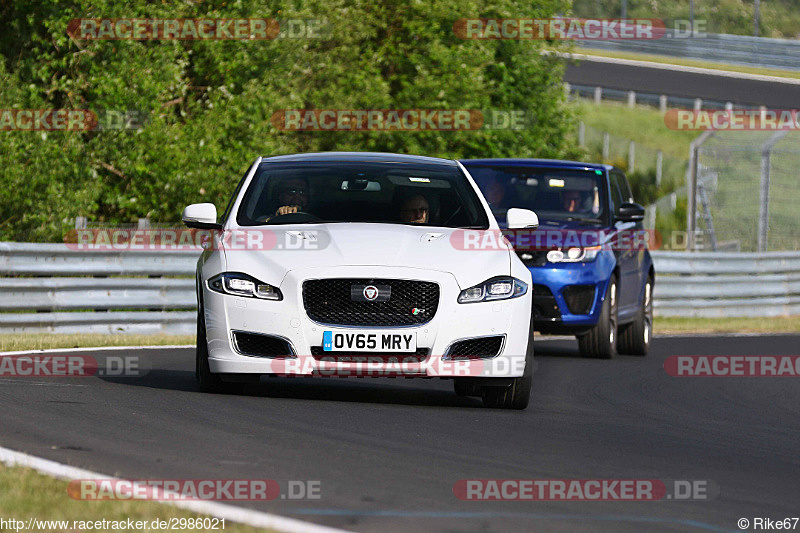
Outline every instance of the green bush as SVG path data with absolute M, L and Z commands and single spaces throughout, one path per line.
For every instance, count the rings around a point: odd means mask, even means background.
M 69 132 L 0 131 L 0 240 L 59 240 L 79 215 L 110 224 L 133 222 L 141 216 L 162 223 L 178 222 L 183 205 L 206 200 L 223 208 L 233 186 L 256 156 L 310 151 L 341 150 L 387 151 L 449 157 L 571 157 L 577 153 L 566 138 L 574 126 L 561 87 L 562 60 L 540 54 L 544 42 L 461 40 L 453 33 L 453 23 L 461 17 L 548 17 L 568 9 L 568 0 L 502 1 L 465 0 L 355 0 L 179 2 L 56 0 L 40 5 L 26 0 L 11 0 L 0 4 L 0 109 L 56 108 L 143 111 L 149 118 L 142 129 Z M 65 34 L 69 20 L 82 17 L 123 18 L 268 18 L 327 19 L 330 37 L 322 39 L 277 39 L 269 41 L 75 41 Z M 275 130 L 269 118 L 280 109 L 407 109 L 527 110 L 536 120 L 525 129 L 463 132 L 290 132 Z

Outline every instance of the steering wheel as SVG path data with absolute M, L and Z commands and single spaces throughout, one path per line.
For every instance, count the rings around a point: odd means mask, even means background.
M 446 226 L 451 223 L 451 222 L 462 210 L 462 206 L 458 206 L 456 210 L 440 225 L 445 226 Z
M 322 220 L 322 219 L 310 213 L 298 211 L 297 212 L 274 216 L 265 222 L 265 224 L 280 224 L 303 223 L 308 223 Z

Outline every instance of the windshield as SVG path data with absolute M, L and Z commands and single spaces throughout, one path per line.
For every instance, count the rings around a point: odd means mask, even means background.
M 363 162 L 314 161 L 312 162 L 262 163 L 245 194 L 237 215 L 238 224 L 244 226 L 268 224 L 295 224 L 329 222 L 365 222 L 439 226 L 488 228 L 488 217 L 477 196 L 461 169 L 439 165 Z
M 472 165 L 464 164 L 481 190 L 496 217 L 504 220 L 507 210 L 513 207 L 533 210 L 541 219 L 588 220 L 600 220 L 606 209 L 606 198 L 600 193 L 604 177 L 602 171 L 524 167 Z

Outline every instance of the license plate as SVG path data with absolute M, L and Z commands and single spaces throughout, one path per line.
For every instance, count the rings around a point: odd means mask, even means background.
M 323 331 L 323 351 L 373 352 L 415 352 L 417 348 L 416 343 L 416 333 L 412 332 L 405 333 L 373 331 L 369 332 L 353 332 Z

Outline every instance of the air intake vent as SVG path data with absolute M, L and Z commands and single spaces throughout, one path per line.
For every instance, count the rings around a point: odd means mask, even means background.
M 278 337 L 262 334 L 234 331 L 233 336 L 234 347 L 238 353 L 250 356 L 275 358 L 295 356 L 288 342 L 284 339 Z
M 455 342 L 450 348 L 445 356 L 450 359 L 472 359 L 489 358 L 494 357 L 499 354 L 503 346 L 504 336 L 489 336 L 463 340 Z
M 595 285 L 571 285 L 562 289 L 562 294 L 569 310 L 571 314 L 581 315 L 590 313 L 594 299 L 595 289 Z

